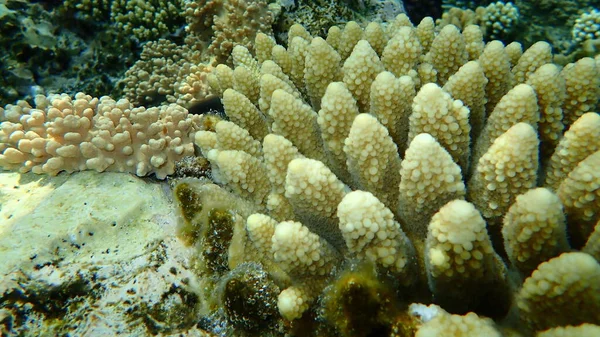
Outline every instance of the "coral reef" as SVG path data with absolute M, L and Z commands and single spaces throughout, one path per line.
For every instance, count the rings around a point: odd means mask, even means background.
M 186 2 L 184 11 L 187 24 L 185 30 L 187 34 L 185 38 L 188 45 L 197 45 L 199 41 L 203 43 L 208 43 L 208 51 L 219 63 L 231 62 L 230 55 L 234 46 L 239 45 L 246 46 L 249 50 L 253 50 L 253 44 L 256 34 L 261 33 L 272 34 L 272 25 L 278 13 L 278 8 L 269 5 L 267 1 L 263 0 L 249 2 L 241 0 L 198 0 Z
M 135 277 L 132 301 L 125 306 L 128 319 L 142 323 L 147 334 L 195 333 L 202 329 L 213 335 L 268 336 L 388 336 L 557 335 L 593 331 L 600 322 L 600 243 L 600 118 L 600 58 L 583 57 L 560 68 L 556 63 L 575 59 L 573 48 L 593 41 L 590 15 L 567 10 L 562 18 L 575 29 L 569 43 L 559 36 L 551 41 L 564 57 L 556 57 L 551 43 L 533 41 L 521 21 L 532 12 L 529 4 L 494 2 L 475 11 L 453 9 L 437 23 L 427 16 L 415 26 L 396 1 L 351 1 L 337 11 L 306 14 L 312 26 L 291 25 L 285 37 L 272 38 L 272 26 L 282 9 L 309 4 L 242 0 L 151 1 L 90 0 L 56 5 L 61 16 L 76 13 L 75 21 L 108 20 L 103 26 L 146 42 L 140 59 L 121 82 L 127 99 L 97 98 L 86 94 L 36 95 L 35 105 L 23 101 L 0 108 L 0 166 L 7 170 L 52 175 L 86 170 L 125 172 L 162 179 L 170 176 L 178 219 L 177 234 L 191 256 L 188 262 L 195 283 L 179 279 L 142 301 L 146 278 Z M 86 269 L 71 280 L 51 283 L 55 265 L 41 266 L 43 283 L 29 283 L 29 276 L 13 278 L 0 294 L 8 329 L 17 334 L 26 326 L 13 317 L 28 317 L 37 322 L 57 317 L 61 320 L 89 313 L 84 306 L 104 300 L 108 290 Z M 38 48 L 46 50 L 57 43 L 53 32 L 46 34 L 40 22 L 34 22 L 35 32 L 20 30 L 27 38 L 41 38 Z M 374 6 L 382 10 L 377 16 L 388 20 L 337 25 Z M 221 97 L 223 111 L 212 111 L 205 99 L 211 92 Z M 153 266 L 164 269 L 167 253 L 152 249 Z M 15 21 L 17 10 L 0 5 L 0 17 Z M 62 327 L 51 331 L 69 333 L 77 329 Z M 524 42 L 504 45 L 513 36 Z
M 183 24 L 182 10 L 185 4 L 184 0 L 177 0 L 173 1 L 167 0 L 136 0 L 132 1 L 122 0 L 91 0 L 77 1 L 67 0 L 62 4 L 58 10 L 63 13 L 65 17 L 74 16 L 80 16 L 82 20 L 103 21 L 107 21 L 110 25 L 115 27 L 122 35 L 136 38 L 139 42 L 150 41 L 174 33 Z
M 5 9 L 0 12 L 0 49 L 2 49 L 0 73 L 0 105 L 3 106 L 19 99 L 27 100 L 31 103 L 37 94 L 61 93 L 66 92 L 72 95 L 80 91 L 97 96 L 109 94 L 117 96 L 121 94 L 115 84 L 125 71 L 135 60 L 139 51 L 136 43 L 104 22 L 80 19 L 73 15 L 63 15 L 58 3 L 50 2 L 11 0 L 0 2 Z
M 599 305 L 595 281 L 600 264 L 584 252 L 566 252 L 584 247 L 586 251 L 594 252 L 594 225 L 598 222 L 597 187 L 598 176 L 590 168 L 598 166 L 596 145 L 581 145 L 571 136 L 561 137 L 564 128 L 581 137 L 599 130 L 583 120 L 596 115 L 600 75 L 595 59 L 585 58 L 558 71 L 547 43 L 536 43 L 524 52 L 496 41 L 483 44 L 481 31 L 474 25 L 462 33 L 454 26 L 447 25 L 436 32 L 429 17 L 415 27 L 402 14 L 380 31 L 373 22 L 367 30 L 350 21 L 341 31 L 331 30 L 326 40 L 312 36 L 298 24 L 290 28 L 288 49 L 258 37 L 257 45 L 267 42 L 273 50 L 261 49 L 258 61 L 242 45 L 233 48 L 233 68 L 219 64 L 208 80 L 222 96 L 227 120 L 217 121 L 213 128 L 196 132 L 195 142 L 212 165 L 211 180 L 222 187 L 203 182 L 189 191 L 206 195 L 207 190 L 215 189 L 237 220 L 229 246 L 227 269 L 232 270 L 246 262 L 260 262 L 280 290 L 276 307 L 290 332 L 311 325 L 323 335 L 394 334 L 410 302 L 437 303 L 452 314 L 437 310 L 434 319 L 419 318 L 416 336 L 435 335 L 439 328 L 459 336 L 476 333 L 499 335 L 506 330 L 530 334 L 554 327 L 599 322 L 595 309 L 580 315 L 559 314 L 573 305 L 594 308 Z M 548 318 L 538 304 L 542 303 L 561 319 Z M 366 318 L 356 305 L 371 308 L 373 315 Z M 566 280 L 554 277 L 555 270 L 565 269 Z M 510 310 L 517 317 L 514 321 L 501 322 Z M 399 65 L 392 56 L 402 54 L 410 55 Z M 561 289 L 555 297 L 544 285 Z M 542 183 L 552 171 L 553 185 Z M 574 75 L 586 68 L 586 79 Z M 205 224 L 191 232 L 208 231 Z M 585 124 L 590 130 L 575 131 Z M 177 202 L 185 210 L 186 200 Z
M 176 105 L 164 106 L 160 108 L 136 108 L 126 99 L 115 101 L 106 96 L 99 99 L 80 93 L 73 98 L 67 95 L 37 96 L 35 109 L 22 100 L 16 105 L 7 105 L 6 109 L 0 108 L 2 124 L 0 134 L 0 165 L 4 169 L 55 175 L 62 171 L 71 172 L 85 170 L 131 172 L 139 176 L 154 174 L 161 179 L 174 172 L 175 162 L 183 157 L 191 155 L 195 152 L 191 140 L 199 120 L 198 116 L 189 115 L 186 109 Z
M 137 106 L 155 106 L 163 104 L 176 103 L 187 108 L 209 95 L 209 89 L 206 79 L 207 75 L 212 69 L 202 52 L 185 45 L 180 46 L 168 40 L 162 39 L 144 44 L 140 59 L 126 71 L 125 76 L 121 81 L 124 93 L 128 100 Z
M 562 65 L 572 62 L 584 57 L 593 57 L 599 53 L 597 8 L 600 4 L 597 0 L 569 1 L 547 0 L 526 1 L 522 0 L 516 0 L 512 2 L 470 1 L 445 1 L 444 6 L 446 10 L 442 17 L 442 23 L 461 24 L 463 27 L 471 23 L 487 27 L 486 37 L 490 39 L 501 39 L 507 43 L 511 41 L 517 41 L 527 48 L 537 41 L 548 41 L 552 46 L 555 52 L 555 62 Z

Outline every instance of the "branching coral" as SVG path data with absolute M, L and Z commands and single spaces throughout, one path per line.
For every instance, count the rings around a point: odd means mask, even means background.
M 164 106 L 160 108 L 136 108 L 126 99 L 115 101 L 108 97 L 96 98 L 79 93 L 73 98 L 66 95 L 37 96 L 35 108 L 23 101 L 0 110 L 0 114 L 2 122 L 0 132 L 0 166 L 6 169 L 55 175 L 62 171 L 70 172 L 84 170 L 129 172 L 142 176 L 154 173 L 160 179 L 174 172 L 175 162 L 185 156 L 192 155 L 194 151 L 191 138 L 197 126 L 198 119 L 188 114 L 187 110 L 177 105 Z
M 575 256 L 586 268 L 572 270 L 572 279 L 583 279 L 596 273 L 595 261 L 583 253 L 562 253 L 570 249 L 566 236 L 567 229 L 593 241 L 592 226 L 599 211 L 595 196 L 598 179 L 590 170 L 598 156 L 582 157 L 566 148 L 560 156 L 574 156 L 571 161 L 553 160 L 551 171 L 568 175 L 559 188 L 537 189 L 540 173 L 548 171 L 547 159 L 564 125 L 575 129 L 584 122 L 562 119 L 561 107 L 567 106 L 576 120 L 587 108 L 596 88 L 578 83 L 569 71 L 590 70 L 586 76 L 597 80 L 600 74 L 588 59 L 559 73 L 549 62 L 547 44 L 538 44 L 523 53 L 496 40 L 467 53 L 468 45 L 477 45 L 477 27 L 463 34 L 455 26 L 447 26 L 434 36 L 427 35 L 428 19 L 415 28 L 402 15 L 388 25 L 385 47 L 373 48 L 369 41 L 380 41 L 351 22 L 341 31 L 333 29 L 326 40 L 312 38 L 301 26 L 290 29 L 288 48 L 273 46 L 281 56 L 261 52 L 262 61 L 252 59 L 243 47 L 236 47 L 233 54 L 234 70 L 222 65 L 209 79 L 224 96 L 226 114 L 248 129 L 238 149 L 262 140 L 262 148 L 252 145 L 244 161 L 219 159 L 232 150 L 218 144 L 219 131 L 203 130 L 197 142 L 214 166 L 216 181 L 227 189 L 252 200 L 258 211 L 245 223 L 252 249 L 263 253 L 261 261 L 288 276 L 281 279 L 278 305 L 281 314 L 295 326 L 296 320 L 324 311 L 325 319 L 346 321 L 328 322 L 347 333 L 353 314 L 327 313 L 332 299 L 325 294 L 325 303 L 317 302 L 326 281 L 354 283 L 343 289 L 360 289 L 361 296 L 369 296 L 369 281 L 354 282 L 367 268 L 351 269 L 360 264 L 375 267 L 377 278 L 399 292 L 396 301 L 424 300 L 438 302 L 453 313 L 470 311 L 502 318 L 510 307 L 514 281 L 509 276 L 509 267 L 524 277 L 527 290 L 520 290 L 522 318 L 515 328 L 529 331 L 548 327 L 541 312 L 526 309 L 525 302 L 542 301 L 560 311 L 568 302 L 555 300 L 536 279 L 545 273 L 544 261 L 557 256 L 560 262 Z M 583 301 L 593 307 L 600 305 L 593 286 L 579 289 L 576 282 L 558 282 L 574 301 Z M 491 324 L 476 325 L 474 313 L 457 319 L 460 331 L 495 330 Z M 399 66 L 385 55 L 401 55 L 408 44 L 422 54 Z M 579 319 L 566 315 L 560 324 L 599 322 L 592 312 Z M 233 73 L 245 74 L 245 81 L 258 84 L 258 93 L 231 80 Z M 547 150 L 540 155 L 539 125 L 543 125 Z M 540 81 L 550 76 L 566 80 L 557 84 Z M 507 254 L 512 264 L 507 266 L 499 256 Z M 315 69 L 327 69 L 323 76 L 315 76 Z M 584 180 L 593 186 L 593 192 L 583 187 Z M 421 38 L 432 45 L 418 47 Z M 236 170 L 235 177 L 219 173 Z M 567 215 L 566 222 L 560 210 L 564 205 Z M 373 321 L 389 323 L 389 312 L 385 319 Z M 573 94 L 583 100 L 567 100 Z M 480 129 L 472 133 L 471 123 Z M 459 84 L 470 82 L 467 90 Z M 593 251 L 595 242 L 586 244 Z M 533 298 L 526 291 L 538 292 Z
M 356 312 L 330 309 L 343 294 L 359 294 L 343 303 L 368 303 L 378 309 L 365 335 L 398 328 L 402 308 L 413 301 L 436 302 L 452 313 L 424 324 L 419 335 L 429 336 L 445 326 L 457 336 L 497 333 L 494 323 L 478 314 L 500 319 L 507 314 L 521 275 L 525 280 L 514 308 L 521 314 L 514 327 L 531 333 L 561 325 L 600 322 L 598 290 L 600 265 L 587 253 L 569 251 L 564 230 L 579 234 L 573 247 L 594 251 L 599 209 L 598 151 L 583 157 L 563 146 L 561 156 L 573 159 L 553 161 L 559 186 L 536 191 L 541 172 L 548 172 L 547 157 L 540 159 L 539 121 L 552 121 L 553 132 L 578 125 L 596 105 L 598 70 L 595 60 L 585 59 L 551 75 L 563 78 L 565 87 L 533 80 L 552 56 L 542 43 L 521 54 L 496 40 L 484 46 L 476 27 L 463 34 L 451 24 L 434 33 L 430 19 L 415 27 L 401 14 L 385 28 L 364 30 L 353 22 L 324 39 L 314 38 L 300 26 L 291 27 L 287 49 L 257 35 L 264 45 L 258 60 L 241 44 L 231 50 L 233 68 L 219 64 L 207 80 L 222 97 L 228 122 L 212 115 L 211 124 L 192 137 L 212 166 L 211 179 L 222 187 L 204 181 L 179 183 L 175 190 L 183 218 L 182 235 L 198 248 L 202 271 L 218 278 L 229 273 L 244 281 L 236 271 L 251 262 L 260 262 L 269 276 L 257 272 L 257 277 L 270 284 L 266 300 L 273 304 L 276 290 L 278 311 L 292 332 L 305 321 L 320 327 L 322 334 L 352 334 L 356 329 Z M 8 168 L 52 173 L 97 167 L 166 175 L 173 159 L 190 151 L 194 121 L 182 107 L 132 108 L 128 101 L 96 100 L 81 96 L 71 104 L 67 98 L 39 105 L 44 111 L 22 105 L 5 109 L 1 136 L 2 164 Z M 229 294 L 224 313 L 232 324 L 241 325 L 243 315 L 229 306 L 246 302 L 254 314 L 262 308 Z M 385 55 L 410 55 L 402 65 Z M 142 163 L 112 155 L 142 155 Z M 150 140 L 129 145 L 126 141 L 144 136 Z M 538 102 L 563 108 L 563 116 Z M 549 103 L 547 92 L 555 92 L 558 101 Z M 512 263 L 509 267 L 500 257 L 506 253 Z M 243 291 L 268 289 L 249 285 Z M 565 208 L 567 219 L 561 218 L 560 206 Z M 472 79 L 469 89 L 459 86 Z M 544 153 L 553 153 L 552 141 Z M 531 197 L 543 201 L 531 206 Z M 582 314 L 573 309 L 591 307 Z M 79 156 L 96 155 L 83 162 Z M 552 248 L 542 254 L 539 246 Z M 209 277 L 205 289 L 212 289 Z
M 271 26 L 275 20 L 276 12 L 274 8 L 269 7 L 268 2 L 263 0 L 250 2 L 239 0 L 199 0 L 186 2 L 184 11 L 187 23 L 186 30 L 188 34 L 186 38 L 189 45 L 196 45 L 198 40 L 208 43 L 208 52 L 216 57 L 219 63 L 230 61 L 230 55 L 234 46 L 241 45 L 253 51 L 253 43 L 257 34 L 262 32 L 268 34 L 272 32 Z

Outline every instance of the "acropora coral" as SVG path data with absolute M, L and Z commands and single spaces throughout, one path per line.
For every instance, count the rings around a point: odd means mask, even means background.
M 554 64 L 551 45 L 541 41 L 524 50 L 519 44 L 505 45 L 497 40 L 484 43 L 482 29 L 475 25 L 437 27 L 431 17 L 424 18 L 416 27 L 403 13 L 388 23 L 371 22 L 365 28 L 354 22 L 329 29 L 326 38 L 314 37 L 301 25 L 290 26 L 285 47 L 257 28 L 254 43 L 246 38 L 238 45 L 219 45 L 231 52 L 231 65 L 218 64 L 205 80 L 222 99 L 226 117 L 213 114 L 191 117 L 186 109 L 175 104 L 151 108 L 134 107 L 129 101 L 78 95 L 39 96 L 35 109 L 24 102 L 1 109 L 0 162 L 5 169 L 53 174 L 87 169 L 123 171 L 162 178 L 175 172 L 175 161 L 192 154 L 194 144 L 211 165 L 209 177 L 181 179 L 173 190 L 181 216 L 179 236 L 196 251 L 194 265 L 202 277 L 200 312 L 226 325 L 218 331 L 238 334 L 364 336 L 379 334 L 394 336 L 499 336 L 506 331 L 518 331 L 524 336 L 560 334 L 571 329 L 593 330 L 600 322 L 600 265 L 597 259 L 600 216 L 600 156 L 597 115 L 600 92 L 600 58 L 584 58 L 561 69 Z M 188 27 L 207 27 L 217 22 L 190 19 Z M 201 9 L 196 2 L 187 8 L 199 19 Z M 424 311 L 418 310 L 411 303 L 431 304 Z M 220 60 L 228 63 L 228 52 Z
M 417 336 L 428 336 L 442 330 L 455 337 L 479 333 L 499 336 L 505 331 L 519 331 L 527 335 L 555 327 L 600 322 L 596 309 L 575 314 L 574 308 L 596 308 L 600 303 L 596 280 L 600 264 L 589 254 L 572 250 L 596 251 L 594 224 L 598 221 L 598 176 L 592 170 L 598 158 L 597 139 L 584 136 L 599 131 L 593 122 L 600 96 L 598 61 L 587 57 L 562 69 L 553 64 L 550 46 L 541 42 L 525 50 L 496 41 L 483 44 L 481 31 L 475 26 L 466 26 L 463 32 L 450 24 L 437 32 L 430 17 L 414 27 L 403 14 L 385 26 L 375 23 L 364 29 L 352 22 L 340 29 L 332 28 L 327 38 L 313 37 L 299 25 L 291 27 L 287 49 L 258 34 L 255 47 L 258 59 L 242 46 L 233 48 L 234 68 L 218 65 L 208 81 L 222 95 L 227 121 L 218 121 L 213 129 L 196 132 L 195 142 L 212 165 L 211 180 L 250 205 L 237 214 L 246 219 L 245 234 L 231 241 L 230 250 L 244 251 L 242 261 L 261 262 L 281 290 L 277 303 L 279 313 L 293 331 L 309 324 L 322 334 L 349 336 L 396 332 L 395 323 L 402 320 L 402 309 L 412 302 L 435 303 L 447 310 L 416 329 Z M 366 318 L 353 310 L 353 304 L 371 308 L 372 316 Z M 239 259 L 228 268 L 235 269 Z

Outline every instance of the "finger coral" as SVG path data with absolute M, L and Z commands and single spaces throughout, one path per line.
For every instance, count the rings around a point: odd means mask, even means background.
M 55 175 L 62 171 L 71 172 L 85 170 L 130 172 L 140 176 L 154 174 L 161 179 L 174 172 L 176 161 L 194 153 L 192 139 L 199 120 L 187 112 L 183 107 L 176 105 L 163 106 L 159 108 L 136 108 L 126 99 L 115 101 L 108 97 L 95 98 L 79 93 L 73 98 L 67 95 L 37 96 L 35 108 L 24 102 L 0 110 L 3 122 L 0 133 L 1 145 L 0 166 L 6 169 Z
M 343 334 L 353 332 L 357 317 L 353 311 L 332 310 L 334 300 L 346 308 L 339 289 L 360 293 L 362 303 L 381 303 L 370 283 L 373 277 L 381 280 L 385 294 L 392 288 L 398 295 L 393 301 L 433 301 L 453 313 L 467 314 L 447 320 L 456 320 L 456 331 L 486 330 L 491 335 L 500 333 L 489 320 L 479 327 L 479 314 L 503 318 L 511 308 L 534 300 L 527 291 L 544 293 L 544 283 L 537 282 L 546 263 L 583 254 L 575 263 L 583 263 L 594 278 L 595 270 L 583 253 L 571 253 L 567 233 L 580 231 L 582 237 L 594 240 L 590 224 L 599 208 L 587 195 L 581 179 L 593 179 L 595 174 L 588 172 L 594 159 L 575 154 L 580 146 L 575 144 L 571 155 L 567 146 L 570 135 L 563 135 L 562 113 L 571 83 L 549 62 L 547 44 L 539 44 L 523 53 L 517 44 L 509 48 L 494 40 L 477 51 L 467 52 L 466 38 L 456 27 L 448 26 L 430 38 L 424 25 L 421 31 L 400 15 L 385 31 L 387 42 L 382 49 L 374 27 L 364 32 L 354 23 L 330 31 L 327 40 L 314 39 L 300 27 L 291 28 L 286 49 L 292 66 L 273 67 L 268 59 L 249 61 L 247 52 L 237 67 L 246 67 L 259 84 L 260 99 L 251 106 L 252 98 L 243 99 L 245 111 L 261 118 L 269 133 L 262 140 L 262 152 L 256 158 L 264 162 L 272 189 L 258 214 L 247 219 L 248 240 L 271 261 L 265 265 L 282 268 L 288 275 L 281 287 L 278 305 L 281 315 L 293 325 L 314 315 Z M 303 232 L 285 237 L 300 257 L 315 257 L 310 266 L 326 265 L 318 274 L 300 272 L 279 256 L 278 229 L 287 234 L 292 223 Z M 522 316 L 510 329 L 536 331 L 545 328 L 543 312 L 521 310 Z M 397 55 L 401 44 L 422 55 L 399 65 L 390 55 Z M 564 170 L 561 187 L 537 188 L 543 178 Z M 570 297 L 596 307 L 600 302 L 586 290 Z M 594 124 L 585 123 L 588 131 L 576 131 L 583 123 L 573 124 L 573 134 L 589 135 L 597 131 Z M 332 249 L 323 258 L 314 244 L 301 241 L 306 237 Z M 562 323 L 596 322 L 592 314 L 581 319 L 565 316 Z M 570 307 L 567 301 L 546 299 L 560 311 Z M 227 94 L 231 81 L 217 77 L 217 85 Z M 511 299 L 525 277 L 525 284 L 516 305 Z M 380 329 L 381 321 L 391 324 L 388 316 L 379 316 L 371 329 Z M 314 77 L 314 69 L 328 69 L 332 76 Z M 576 87 L 585 95 L 593 95 L 594 87 Z M 569 102 L 577 109 L 588 109 L 585 102 Z M 419 36 L 432 46 L 418 48 Z M 478 42 L 470 31 L 469 46 Z M 556 158 L 547 163 L 557 143 Z M 319 49 L 323 52 L 322 60 L 313 57 Z M 432 332 L 444 325 L 440 317 Z M 334 62 L 329 68 L 314 62 Z M 262 139 L 247 139 L 244 147 Z M 239 116 L 237 105 L 227 109 Z M 274 240 L 271 246 L 265 237 L 270 234 Z M 594 241 L 584 249 L 594 250 Z M 341 82 L 336 76 L 341 66 Z M 427 333 L 425 322 L 421 334 Z M 568 286 L 568 280 L 557 282 Z M 541 141 L 546 149 L 540 152 Z

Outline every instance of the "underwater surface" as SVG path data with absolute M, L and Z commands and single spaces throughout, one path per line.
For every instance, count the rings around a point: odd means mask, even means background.
M 116 0 L 46 1 L 0 0 L 0 336 L 282 336 L 507 337 L 600 336 L 600 1 L 318 0 Z

